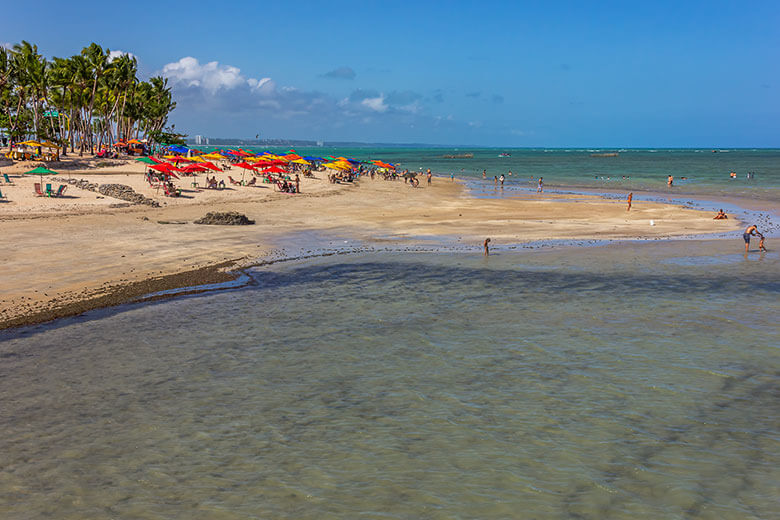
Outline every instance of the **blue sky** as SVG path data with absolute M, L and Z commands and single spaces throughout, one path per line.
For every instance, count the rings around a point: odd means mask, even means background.
M 179 105 L 171 118 L 177 129 L 192 135 L 358 141 L 513 146 L 713 146 L 780 147 L 780 2 L 693 2 L 659 0 L 652 2 L 455 2 L 209 2 L 74 2 L 39 2 L 34 10 L 46 16 L 30 16 L 29 6 L 6 8 L 0 20 L 0 44 L 32 41 L 46 57 L 73 55 L 92 42 L 137 56 L 142 76 L 165 73 L 172 85 Z

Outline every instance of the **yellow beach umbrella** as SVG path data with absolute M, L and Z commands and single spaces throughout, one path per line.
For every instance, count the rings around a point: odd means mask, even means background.
M 200 156 L 202 157 L 210 160 L 214 160 L 214 159 L 218 160 L 222 159 L 226 159 L 226 157 L 225 156 L 215 152 L 214 152 Z
M 304 159 L 300 158 L 301 159 L 296 159 L 290 162 L 294 163 L 308 165 L 310 165 L 310 163 Z

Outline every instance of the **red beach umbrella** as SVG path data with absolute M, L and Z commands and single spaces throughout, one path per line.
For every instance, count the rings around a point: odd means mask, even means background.
M 201 162 L 203 163 L 198 163 L 202 166 L 215 171 L 222 171 L 222 170 L 211 162 Z
M 270 166 L 272 167 L 264 168 L 262 171 L 266 173 L 288 173 L 287 171 L 283 169 L 276 166 Z

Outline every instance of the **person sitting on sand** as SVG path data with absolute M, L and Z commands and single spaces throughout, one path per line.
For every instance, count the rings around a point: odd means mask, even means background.
M 747 228 L 743 234 L 743 238 L 745 242 L 745 252 L 747 253 L 749 250 L 750 239 L 751 235 L 755 236 L 756 235 L 760 235 L 755 224 Z
M 723 210 L 724 209 L 719 209 L 719 210 L 715 217 L 713 217 L 713 219 L 718 220 L 728 219 L 728 217 Z

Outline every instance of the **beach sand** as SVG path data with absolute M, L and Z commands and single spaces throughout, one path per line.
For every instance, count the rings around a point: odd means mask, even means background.
M 0 173 L 10 173 L 14 185 L 0 185 L 6 198 L 0 205 L 0 229 L 5 242 L 0 273 L 0 328 L 45 321 L 99 307 L 130 301 L 157 290 L 229 280 L 233 276 L 225 271 L 290 254 L 279 248 L 293 246 L 300 252 L 315 247 L 305 233 L 344 238 L 351 244 L 379 248 L 391 246 L 399 249 L 427 244 L 442 248 L 473 248 L 478 252 L 485 237 L 491 237 L 494 247 L 544 240 L 591 240 L 660 239 L 740 230 L 743 224 L 734 219 L 716 222 L 709 213 L 667 204 L 634 201 L 631 211 L 627 213 L 625 201 L 592 196 L 526 193 L 504 198 L 480 199 L 471 197 L 461 183 L 438 178 L 415 189 L 400 180 L 393 182 L 367 178 L 353 184 L 330 184 L 322 171 L 313 179 L 302 179 L 302 194 L 293 195 L 275 192 L 270 185 L 260 183 L 257 187 L 231 186 L 226 177 L 241 178 L 241 169 L 215 175 L 229 186 L 222 191 L 193 188 L 189 177 L 175 182 L 183 191 L 181 198 L 169 198 L 147 184 L 142 176 L 146 165 L 133 161 L 107 161 L 111 166 L 92 160 L 67 159 L 46 166 L 60 173 L 58 177 L 85 179 L 95 184 L 121 183 L 160 203 L 160 208 L 132 204 L 68 185 L 65 198 L 35 197 L 32 186 L 41 178 L 19 175 L 38 164 L 0 165 Z M 256 221 L 252 226 L 205 226 L 192 223 L 210 211 L 237 211 Z M 61 182 L 44 177 L 55 189 Z M 203 185 L 204 173 L 196 179 Z

